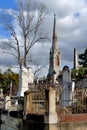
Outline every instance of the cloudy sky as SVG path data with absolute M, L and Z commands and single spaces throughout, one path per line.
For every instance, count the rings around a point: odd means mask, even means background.
M 87 46 L 87 0 L 54 0 L 56 1 L 50 0 L 37 0 L 45 4 L 49 12 L 47 17 L 46 18 L 43 31 L 46 31 L 48 34 L 49 40 L 50 41 L 43 44 L 36 44 L 33 48 L 33 58 L 40 64 L 45 66 L 42 71 L 44 72 L 43 75 L 48 73 L 49 54 L 50 49 L 52 44 L 52 38 L 53 24 L 54 12 L 56 15 L 56 23 L 58 38 L 58 47 L 60 48 L 61 56 L 61 66 L 68 65 L 71 69 L 73 66 L 73 56 L 74 48 L 76 48 L 79 54 L 84 52 L 84 50 Z M 5 9 L 12 9 L 12 12 L 15 6 L 15 4 L 14 0 L 0 0 L 0 10 Z M 8 58 L 5 56 L 1 56 L 0 59 L 0 65 L 5 65 L 9 66 L 13 64 L 13 65 L 15 64 L 14 60 L 11 59 L 13 58 Z M 6 35 L 6 33 L 0 28 L 0 38 L 4 38 Z

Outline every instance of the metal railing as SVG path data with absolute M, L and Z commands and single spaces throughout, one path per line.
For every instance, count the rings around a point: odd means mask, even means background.
M 72 89 L 66 88 L 68 89 L 64 89 L 62 88 L 58 90 L 59 94 L 59 100 L 57 104 L 58 107 L 59 105 L 60 109 L 64 109 L 63 108 L 67 109 L 67 113 L 68 112 L 70 111 L 72 114 L 87 113 L 87 88 L 85 87 L 81 88 L 77 87 L 73 92 Z
M 29 112 L 34 113 L 36 114 L 37 112 L 39 114 L 40 112 L 40 114 L 45 112 L 45 91 L 40 92 L 42 91 L 33 91 L 30 93 L 31 99 L 30 98 L 31 102 L 31 111 Z
M 55 101 L 56 99 L 57 112 L 65 109 L 68 112 L 66 113 L 78 114 L 87 113 L 87 87 L 76 87 L 76 85 L 74 89 L 72 89 L 72 87 L 64 89 L 61 84 L 46 84 L 42 83 L 40 84 L 34 85 L 34 87 L 31 86 L 31 88 L 33 88 L 31 92 L 32 94 L 32 112 L 34 113 L 38 112 L 37 113 L 45 112 L 45 89 L 49 87 L 50 86 L 54 88 L 55 90 L 56 88 L 56 97 Z M 58 109 L 60 108 L 61 110 Z

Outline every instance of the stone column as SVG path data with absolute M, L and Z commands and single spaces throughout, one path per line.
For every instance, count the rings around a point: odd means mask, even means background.
M 32 105 L 31 100 L 32 102 L 32 97 L 30 96 L 32 96 L 30 91 L 29 90 L 25 92 L 24 95 L 24 119 L 26 119 L 26 116 L 29 112 L 30 114 L 32 110 L 30 109 L 32 109 Z
M 75 96 L 74 94 L 76 93 L 74 93 L 75 89 L 75 80 L 72 80 L 72 104 L 74 102 Z
M 46 100 L 45 98 L 46 102 L 45 100 L 46 103 L 45 108 L 46 111 L 44 117 L 44 123 L 51 124 L 57 123 L 58 119 L 56 111 L 56 102 L 55 104 L 56 98 L 56 93 L 55 89 L 51 88 L 53 87 L 48 87 L 50 88 L 46 90 L 45 94 Z
M 78 49 L 74 48 L 74 69 L 78 69 L 78 55 L 77 50 Z

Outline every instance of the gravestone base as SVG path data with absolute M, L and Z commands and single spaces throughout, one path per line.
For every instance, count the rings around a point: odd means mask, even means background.
M 28 87 L 22 87 L 22 88 L 18 90 L 17 97 L 24 97 L 24 93 L 27 89 L 28 91 Z
M 56 124 L 58 122 L 58 118 L 57 113 L 52 114 L 54 113 L 50 114 L 47 114 L 47 112 L 44 116 L 44 123 L 47 124 Z

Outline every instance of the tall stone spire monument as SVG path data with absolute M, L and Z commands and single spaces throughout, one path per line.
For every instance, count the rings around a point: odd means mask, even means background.
M 78 69 L 78 55 L 77 50 L 78 49 L 74 48 L 74 69 Z
M 53 81 L 53 83 L 55 83 L 57 78 L 58 78 L 58 76 L 60 72 L 60 52 L 58 48 L 58 39 L 56 31 L 56 16 L 54 13 L 54 19 L 53 32 L 52 43 L 52 47 L 50 51 L 49 60 L 49 71 L 48 76 L 51 76 Z

